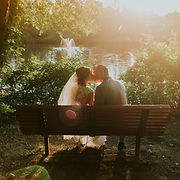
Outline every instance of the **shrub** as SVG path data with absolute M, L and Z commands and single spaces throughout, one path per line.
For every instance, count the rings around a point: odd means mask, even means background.
M 173 38 L 168 43 L 162 42 L 157 42 L 153 40 L 147 41 L 143 50 L 139 50 L 135 52 L 135 62 L 133 66 L 129 68 L 127 72 L 119 77 L 126 82 L 127 92 L 130 105 L 131 104 L 170 104 L 173 108 L 177 107 L 180 96 L 180 80 L 178 76 L 177 77 L 178 68 L 180 60 L 180 55 L 179 53 L 180 47 L 178 43 L 174 43 L 178 41 Z
M 82 65 L 88 65 L 91 63 L 95 62 L 95 61 L 88 59 L 82 56 L 77 56 L 73 58 L 63 58 L 58 62 L 54 62 L 39 60 L 34 56 L 26 62 L 22 61 L 17 63 L 13 63 L 8 69 L 2 76 L 0 80 L 0 85 L 2 90 L 0 95 L 1 107 L 1 111 L 4 112 L 13 111 L 14 111 L 17 104 L 57 104 L 58 98 L 63 87 L 69 78 L 75 71 L 76 68 Z

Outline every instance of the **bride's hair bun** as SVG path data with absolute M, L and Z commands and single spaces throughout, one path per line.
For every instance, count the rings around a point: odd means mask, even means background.
M 86 80 L 89 76 L 91 73 L 91 72 L 90 68 L 83 66 L 79 68 L 76 70 L 76 72 L 78 79 L 78 84 L 82 85 L 86 85 Z

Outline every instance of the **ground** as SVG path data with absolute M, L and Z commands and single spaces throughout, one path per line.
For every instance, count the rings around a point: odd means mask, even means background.
M 48 172 L 52 180 L 112 180 L 124 179 L 128 180 L 132 179 L 139 180 L 180 180 L 180 119 L 170 119 L 168 122 L 164 136 L 146 137 L 142 138 L 141 147 L 141 153 L 139 159 L 134 157 L 135 141 L 135 137 L 126 137 L 127 150 L 118 153 L 117 149 L 118 137 L 108 137 L 107 147 L 101 150 L 96 149 L 79 147 L 73 140 L 63 140 L 61 136 L 50 136 L 50 155 L 45 159 L 41 158 L 44 152 L 43 136 L 26 136 L 22 134 L 17 123 L 14 119 L 13 121 L 1 122 L 0 131 L 0 179 L 5 179 L 11 172 L 15 173 L 17 178 L 19 173 L 18 169 L 34 165 L 41 165 L 38 167 L 44 167 Z M 20 178 L 20 175 L 18 179 L 27 179 L 29 178 Z

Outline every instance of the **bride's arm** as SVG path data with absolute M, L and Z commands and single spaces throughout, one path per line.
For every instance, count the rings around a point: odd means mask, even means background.
M 95 105 L 94 104 L 94 93 L 92 92 L 88 94 L 88 98 L 87 103 L 88 104 L 91 106 Z

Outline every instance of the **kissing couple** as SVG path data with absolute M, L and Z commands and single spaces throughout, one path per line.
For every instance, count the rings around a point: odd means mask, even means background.
M 96 105 L 123 105 L 127 104 L 127 98 L 126 91 L 125 87 L 122 82 L 112 79 L 109 75 L 109 73 L 107 67 L 103 65 L 96 65 L 93 67 L 93 71 L 88 67 L 83 66 L 78 68 L 76 71 L 70 78 L 65 85 L 61 93 L 58 101 L 58 105 L 87 105 L 91 106 Z M 97 136 L 93 137 L 87 136 L 64 136 L 64 139 L 69 139 L 73 138 L 74 140 L 79 142 L 84 145 L 94 147 L 98 147 L 98 148 L 103 145 L 105 145 L 106 137 L 107 136 Z M 100 85 L 97 86 L 95 92 L 89 87 L 88 86 L 89 81 L 90 82 L 100 82 Z M 120 137 L 120 142 L 124 147 L 124 137 Z

